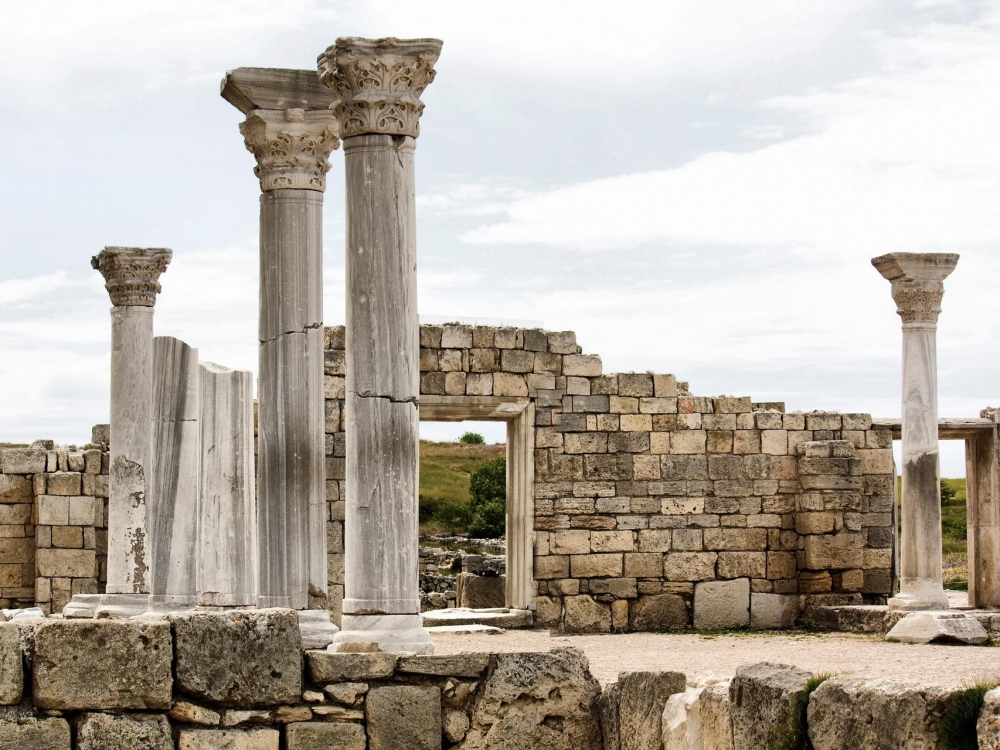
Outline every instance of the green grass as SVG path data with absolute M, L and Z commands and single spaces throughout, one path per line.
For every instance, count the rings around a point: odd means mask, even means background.
M 979 683 L 955 693 L 946 700 L 944 713 L 938 726 L 938 746 L 943 750 L 978 750 L 977 721 L 984 702 L 984 695 L 1000 683 L 995 682 Z
M 469 482 L 471 473 L 483 463 L 506 454 L 506 445 L 487 445 L 448 443 L 440 443 L 420 440 L 420 534 L 465 532 L 470 519 L 469 504 Z
M 792 698 L 784 721 L 778 728 L 775 734 L 775 739 L 771 744 L 769 750 L 813 750 L 813 746 L 808 736 L 807 725 L 807 712 L 810 696 L 821 684 L 830 678 L 832 674 L 821 674 L 809 678 L 803 691 L 796 693 Z

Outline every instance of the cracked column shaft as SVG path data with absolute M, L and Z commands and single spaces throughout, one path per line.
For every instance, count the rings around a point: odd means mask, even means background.
M 418 97 L 434 78 L 433 65 L 440 52 L 440 41 L 342 38 L 319 59 L 321 79 L 340 96 L 331 107 L 340 118 L 346 164 L 347 239 L 346 390 L 346 443 L 345 594 L 343 624 L 330 650 L 432 653 L 433 646 L 421 623 L 418 580 L 419 334 L 416 294 L 416 229 L 413 149 L 423 106 Z
M 161 288 L 158 279 L 169 263 L 172 255 L 171 250 L 116 247 L 108 247 L 92 259 L 92 266 L 103 274 L 112 303 L 112 330 L 110 428 L 111 432 L 108 520 L 108 571 L 106 592 L 97 611 L 99 616 L 126 616 L 147 611 L 151 580 L 147 506 L 151 471 L 153 316 L 156 297 Z
M 888 601 L 891 609 L 910 611 L 948 609 L 948 600 L 942 585 L 942 542 L 938 420 L 936 329 L 944 290 L 943 282 L 956 267 L 959 256 L 954 254 L 893 253 L 873 259 L 872 263 L 881 274 L 892 283 L 892 294 L 903 322 L 902 413 L 902 483 L 900 567 L 900 593 Z

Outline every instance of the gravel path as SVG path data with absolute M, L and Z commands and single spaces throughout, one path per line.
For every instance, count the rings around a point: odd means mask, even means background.
M 961 685 L 983 680 L 1000 680 L 1000 648 L 959 646 L 916 646 L 885 642 L 873 636 L 838 634 L 793 633 L 778 635 L 753 633 L 733 635 L 718 635 L 637 633 L 616 635 L 562 636 L 542 630 L 513 630 L 498 634 L 472 635 L 432 634 L 437 654 L 451 654 L 466 651 L 514 652 L 523 651 L 546 651 L 553 648 L 571 646 L 584 650 L 588 657 L 592 674 L 603 684 L 615 681 L 621 671 L 664 670 L 682 671 L 690 678 L 706 676 L 731 676 L 739 665 L 768 661 L 795 665 L 816 673 L 851 673 L 862 676 L 920 680 L 950 685 Z

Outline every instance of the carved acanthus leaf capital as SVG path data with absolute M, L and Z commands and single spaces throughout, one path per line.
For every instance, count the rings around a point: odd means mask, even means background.
M 114 306 L 138 306 L 153 307 L 161 287 L 158 281 L 159 277 L 166 269 L 172 258 L 172 251 L 164 248 L 147 248 L 107 247 L 91 259 L 91 266 L 100 271 L 106 281 L 105 285 Z
M 942 281 L 932 280 L 898 280 L 892 282 L 892 295 L 897 305 L 897 311 L 905 325 L 910 324 L 936 324 L 941 312 L 941 304 L 944 293 L 944 285 Z
M 330 168 L 327 156 L 340 145 L 337 120 L 329 111 L 296 109 L 276 110 L 256 110 L 249 111 L 246 121 L 239 126 L 247 149 L 255 155 L 257 162 L 254 172 L 259 179 L 261 190 L 265 192 L 280 189 L 307 189 L 321 192 L 325 191 L 326 175 Z
M 336 96 L 330 108 L 339 119 L 341 137 L 371 134 L 406 135 L 416 138 L 419 134 L 419 120 L 424 108 L 420 96 L 435 77 L 434 65 L 440 55 L 442 41 L 434 39 L 401 40 L 392 38 L 374 40 L 350 37 L 339 39 L 320 56 L 318 62 L 321 81 L 333 90 Z
M 891 282 L 893 298 L 897 305 L 897 311 L 903 321 L 904 326 L 912 325 L 917 326 L 936 325 L 941 309 L 941 303 L 944 292 L 944 281 L 954 270 L 959 259 L 958 254 L 936 253 L 914 253 L 896 252 L 874 258 L 872 263 L 882 276 Z

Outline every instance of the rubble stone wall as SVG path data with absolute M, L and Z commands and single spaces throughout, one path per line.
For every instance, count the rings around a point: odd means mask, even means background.
M 748 397 L 696 397 L 674 375 L 646 373 L 604 374 L 600 356 L 582 353 L 574 333 L 455 325 L 420 327 L 422 396 L 502 396 L 529 399 L 535 404 L 534 463 L 534 576 L 536 588 L 536 624 L 579 632 L 679 627 L 788 626 L 820 604 L 880 602 L 892 591 L 895 491 L 891 432 L 873 428 L 869 414 L 787 413 L 781 403 L 755 403 Z M 326 329 L 327 462 L 331 589 L 343 591 L 342 536 L 344 460 L 344 328 Z

